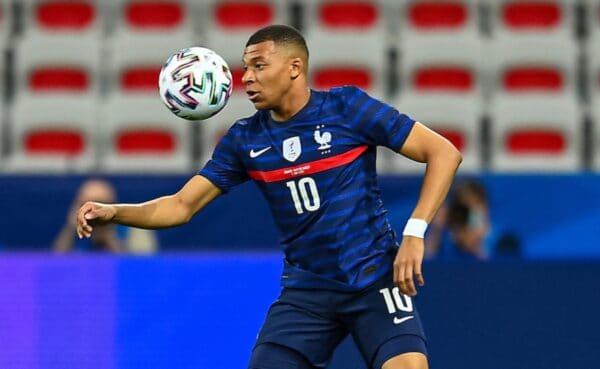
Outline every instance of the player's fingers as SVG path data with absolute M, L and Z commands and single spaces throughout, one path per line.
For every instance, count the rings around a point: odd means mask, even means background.
M 425 283 L 424 278 L 422 272 L 422 262 L 421 260 L 417 260 L 415 263 L 415 275 L 419 286 L 423 286 Z
M 398 264 L 398 275 L 396 280 L 396 284 L 399 288 L 402 293 L 406 294 L 407 289 L 404 276 L 405 276 L 406 266 L 406 260 L 401 260 Z
M 90 209 L 89 211 L 85 213 L 84 218 L 87 220 L 92 220 L 98 218 L 99 216 L 98 212 L 93 209 Z
M 90 238 L 93 228 L 87 221 L 96 217 L 90 215 L 93 211 L 93 207 L 89 204 L 85 204 L 80 210 L 78 214 L 78 231 L 82 237 Z
M 414 284 L 413 275 L 413 263 L 409 262 L 406 266 L 404 277 L 404 281 L 406 286 L 406 292 L 404 292 L 410 296 L 412 296 L 416 295 L 416 289 Z
M 77 232 L 80 238 L 82 238 L 84 235 L 84 227 L 85 227 L 87 223 L 85 219 L 84 220 L 83 212 L 81 209 L 78 213 L 77 220 Z

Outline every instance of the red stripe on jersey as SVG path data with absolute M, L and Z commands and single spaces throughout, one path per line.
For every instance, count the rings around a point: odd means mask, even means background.
M 314 174 L 345 165 L 352 162 L 367 150 L 368 146 L 361 146 L 341 154 L 326 158 L 289 167 L 268 171 L 248 171 L 248 174 L 252 179 L 265 182 L 276 182 L 302 175 Z

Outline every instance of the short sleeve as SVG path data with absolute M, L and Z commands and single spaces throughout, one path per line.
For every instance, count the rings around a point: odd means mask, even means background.
M 390 105 L 382 102 L 370 96 L 362 90 L 355 87 L 348 86 L 343 88 L 342 92 L 344 101 L 344 106 L 349 118 L 350 125 L 364 138 L 367 144 L 374 146 L 385 146 L 397 152 L 401 149 L 415 122 L 411 117 L 400 112 Z
M 237 132 L 234 124 L 221 139 L 214 150 L 211 158 L 199 172 L 199 175 L 206 177 L 209 180 L 224 193 L 228 192 L 235 186 L 250 180 L 244 166 L 236 152 Z

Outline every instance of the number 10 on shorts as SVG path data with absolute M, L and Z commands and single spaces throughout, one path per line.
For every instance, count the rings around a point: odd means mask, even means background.
M 401 294 L 398 287 L 394 287 L 390 292 L 390 288 L 385 288 L 378 291 L 383 295 L 389 314 L 395 314 L 398 310 L 406 312 L 413 312 L 413 306 L 412 299 L 408 295 Z

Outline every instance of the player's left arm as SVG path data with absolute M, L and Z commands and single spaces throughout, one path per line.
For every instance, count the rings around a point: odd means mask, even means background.
M 422 220 L 429 224 L 441 205 L 449 190 L 456 172 L 462 160 L 461 153 L 448 140 L 417 121 L 414 125 L 399 152 L 403 155 L 415 161 L 426 163 L 426 168 L 423 182 L 417 204 L 410 218 Z M 424 253 L 424 240 L 420 237 L 404 235 L 394 263 L 394 280 L 402 292 L 412 296 L 416 295 L 416 290 L 413 278 L 415 276 L 419 285 L 424 285 L 424 280 L 421 267 Z

